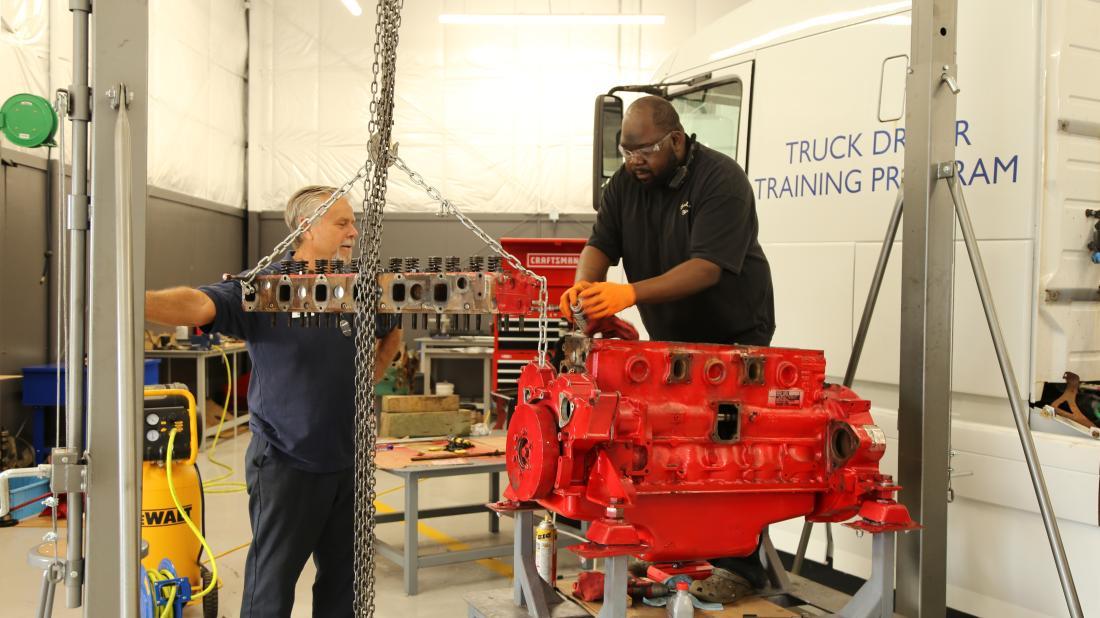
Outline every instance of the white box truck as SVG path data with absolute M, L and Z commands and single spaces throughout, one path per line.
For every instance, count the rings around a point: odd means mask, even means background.
M 742 4 L 676 49 L 647 87 L 632 88 L 668 96 L 690 134 L 739 161 L 753 184 L 763 244 L 773 270 L 777 325 L 774 345 L 824 348 L 833 378 L 843 375 L 889 217 L 900 185 L 904 143 L 904 86 L 910 48 L 910 2 L 753 0 Z M 1100 0 L 961 0 L 958 19 L 957 163 L 1021 392 L 1037 403 L 1062 388 L 1067 370 L 1087 382 L 1100 380 L 1100 268 L 1091 258 L 1097 249 L 1097 220 L 1085 212 L 1100 209 Z M 948 605 L 979 616 L 1016 617 L 1063 616 L 1066 609 L 961 237 L 957 236 L 953 370 L 953 500 L 949 513 Z M 1100 441 L 1033 414 L 1032 429 L 1086 615 L 1100 615 L 1100 588 L 1090 583 L 1100 566 Z M 900 335 L 900 241 L 889 266 L 854 388 L 874 403 L 877 420 L 893 442 L 883 468 L 896 475 L 896 420 Z M 593 196 L 621 163 L 615 148 L 623 101 L 605 95 L 597 101 Z M 865 577 L 870 573 L 870 541 L 836 526 L 836 568 Z M 771 535 L 779 548 L 794 553 L 802 521 L 773 526 Z M 825 552 L 824 531 L 818 526 L 807 557 L 820 560 Z

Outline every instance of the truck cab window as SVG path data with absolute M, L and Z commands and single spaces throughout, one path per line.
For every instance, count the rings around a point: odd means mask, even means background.
M 741 81 L 733 81 L 698 90 L 691 91 L 674 97 L 670 101 L 677 111 L 687 134 L 695 133 L 699 142 L 736 160 L 737 154 L 742 95 L 743 90 Z

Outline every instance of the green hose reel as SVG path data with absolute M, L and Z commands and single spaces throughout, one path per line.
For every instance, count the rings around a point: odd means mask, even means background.
M 17 94 L 7 99 L 0 108 L 0 132 L 11 142 L 21 147 L 32 148 L 43 146 L 54 146 L 53 138 L 58 127 L 58 117 L 49 102 L 44 98 L 30 94 Z

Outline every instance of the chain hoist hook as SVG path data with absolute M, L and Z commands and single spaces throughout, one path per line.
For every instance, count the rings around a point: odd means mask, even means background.
M 393 166 L 397 159 L 398 155 L 399 143 L 393 140 L 385 153 L 380 146 L 381 142 L 381 137 L 377 132 L 370 137 L 368 149 L 370 158 L 373 164 L 377 165 L 381 164 L 382 155 L 385 154 L 386 159 L 384 163 L 387 168 Z

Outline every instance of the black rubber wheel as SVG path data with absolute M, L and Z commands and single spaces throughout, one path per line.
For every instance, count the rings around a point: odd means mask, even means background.
M 202 600 L 204 618 L 218 618 L 218 593 L 216 585 Z M 206 589 L 212 580 L 212 574 L 208 568 L 204 566 L 200 566 L 200 570 L 202 582 L 202 589 Z

